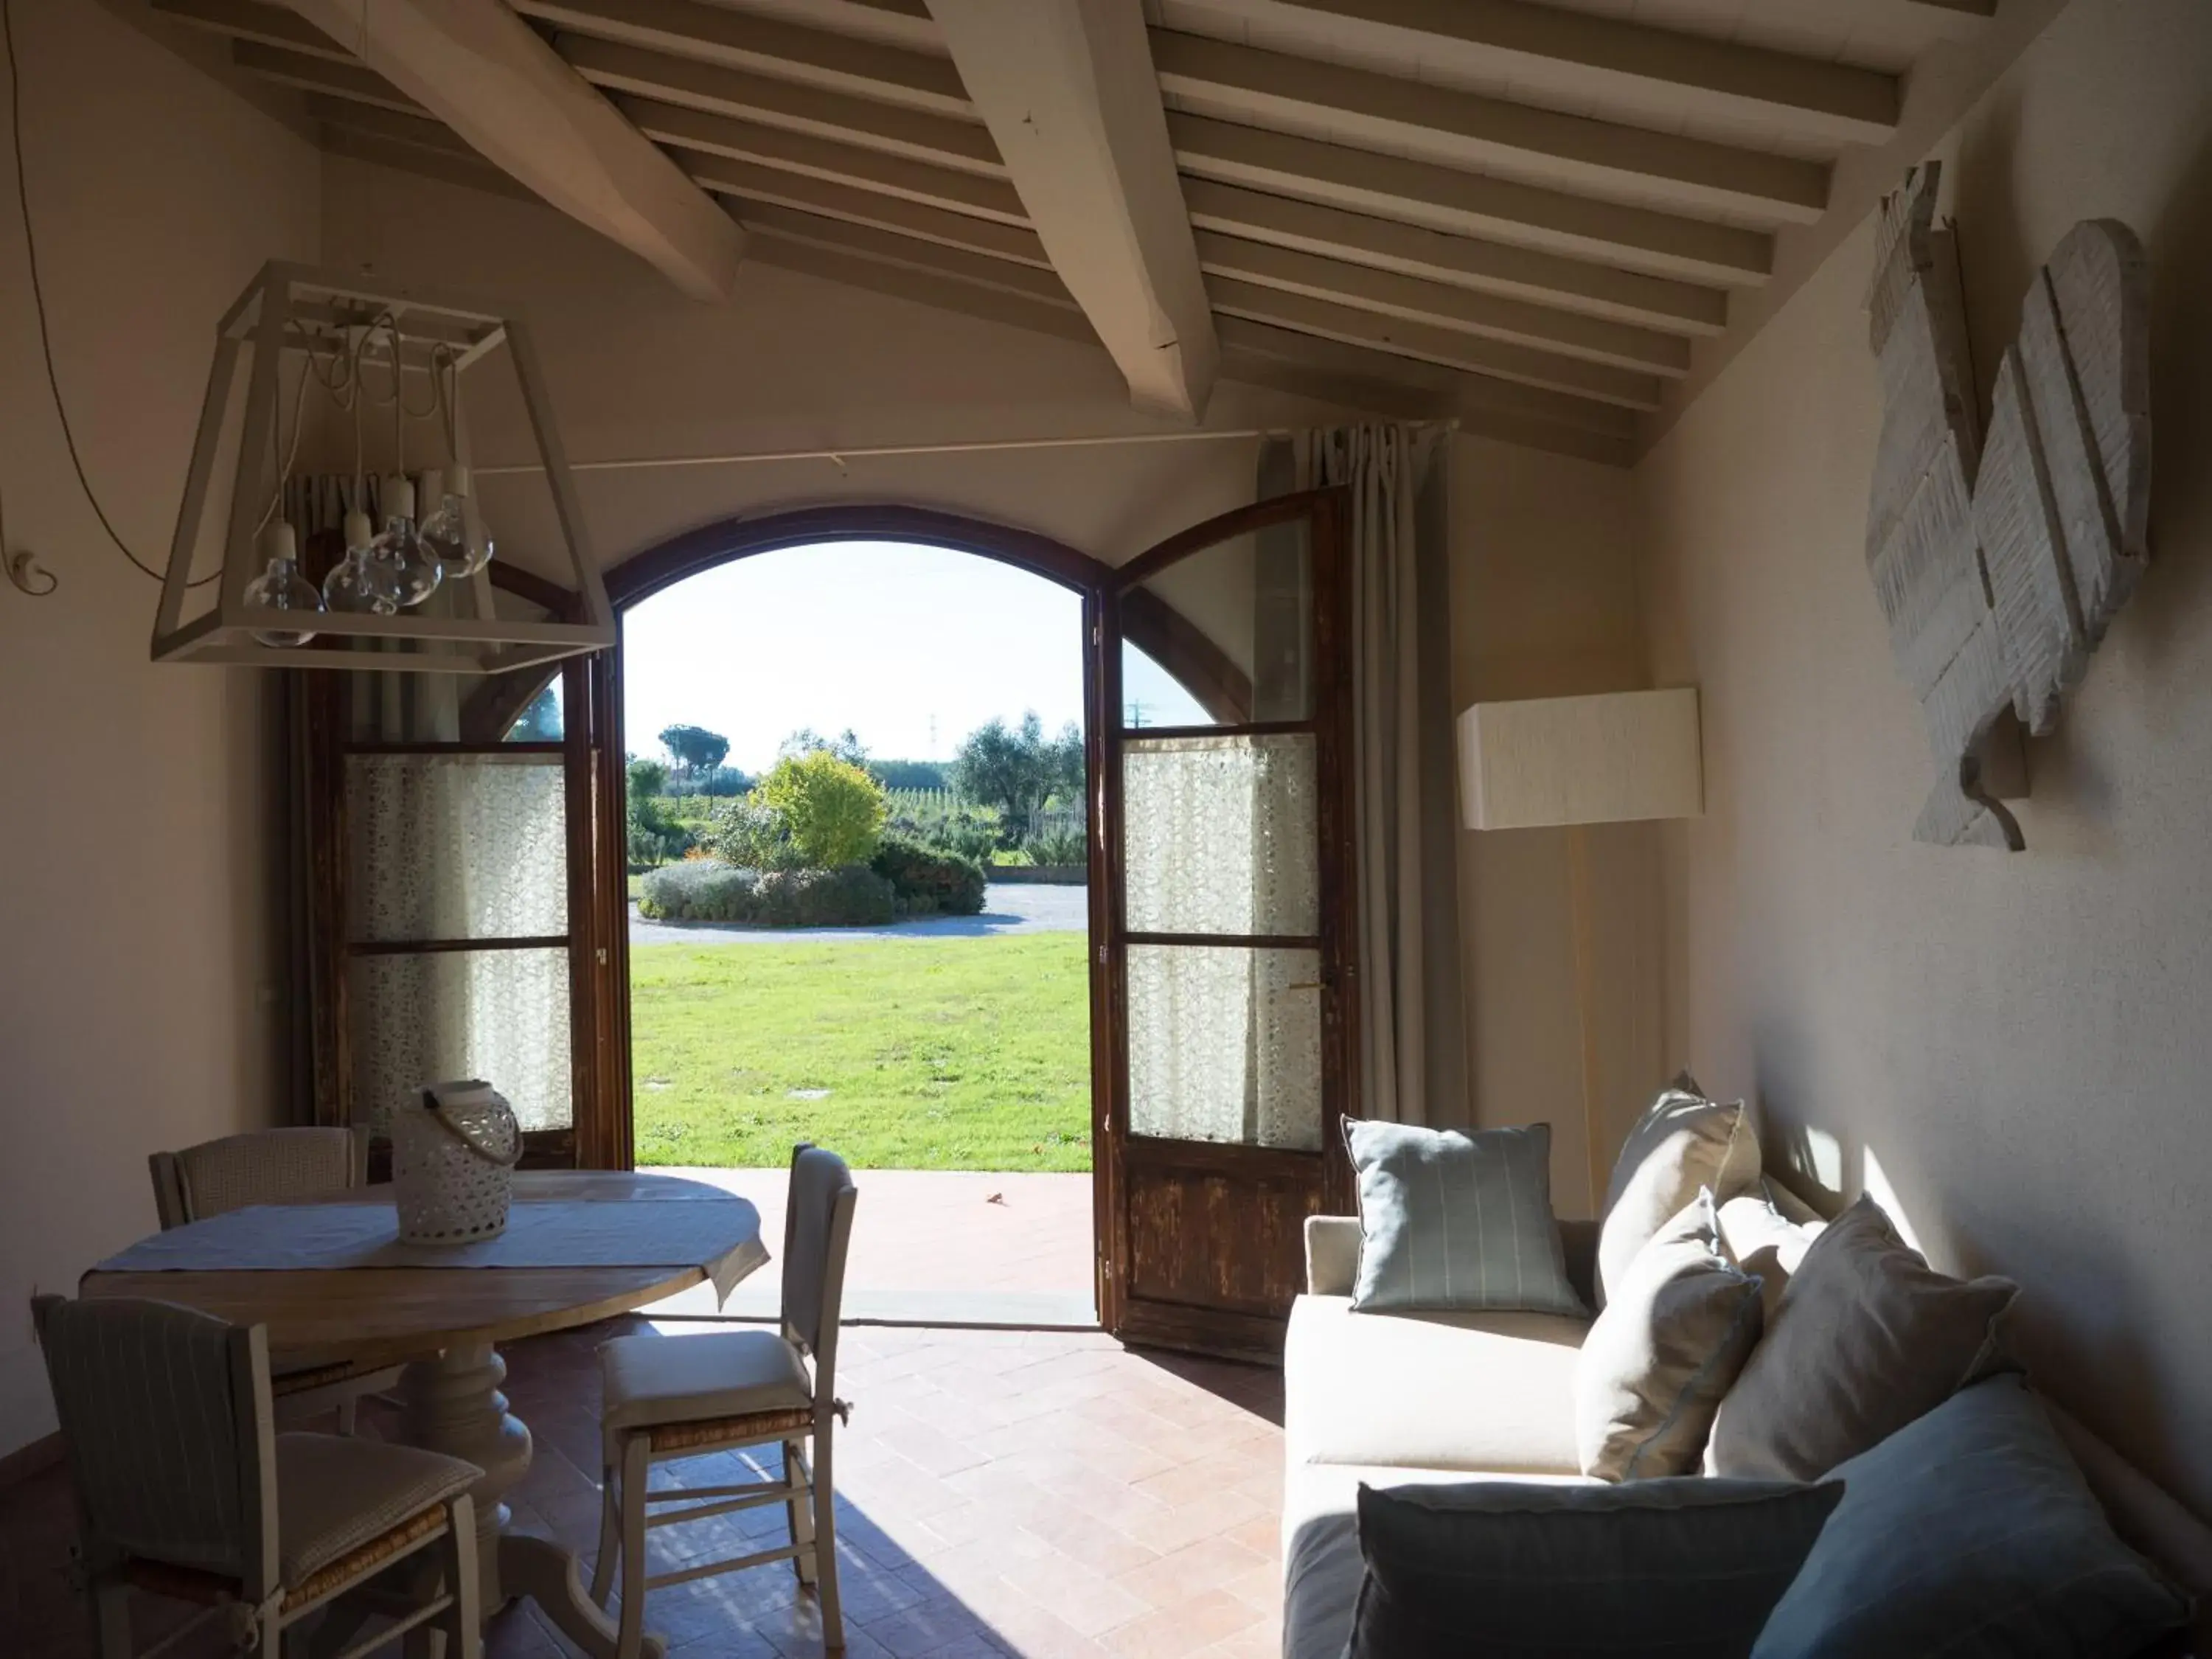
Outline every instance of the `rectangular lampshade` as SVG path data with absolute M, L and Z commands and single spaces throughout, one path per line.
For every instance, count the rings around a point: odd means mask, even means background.
M 1458 737 L 1464 816 L 1468 828 L 1488 830 L 1578 824 L 1701 816 L 1703 805 L 1698 699 L 1694 687 L 1673 690 L 1483 703 L 1470 706 L 1458 719 Z

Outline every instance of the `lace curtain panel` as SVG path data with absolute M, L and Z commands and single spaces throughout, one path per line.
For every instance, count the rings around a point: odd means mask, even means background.
M 1310 936 L 1319 927 L 1316 748 L 1310 733 L 1126 740 L 1123 756 L 1127 926 L 1133 932 Z
M 346 776 L 352 941 L 368 944 L 550 938 L 568 932 L 564 776 L 556 757 L 431 754 L 349 756 Z M 467 1075 L 488 1079 L 509 1098 L 526 1129 L 562 1128 L 574 1121 L 570 1084 L 568 956 L 566 946 L 358 955 L 353 963 L 351 1020 L 356 1115 L 382 1128 L 392 1106 L 424 1083 Z
M 1311 734 L 1127 739 L 1123 753 L 1127 926 L 1134 933 L 1310 936 L 1319 931 L 1316 750 Z M 1133 944 L 1128 953 L 1127 1007 L 1131 1130 L 1136 1134 L 1310 1150 L 1321 1140 L 1319 952 L 1306 948 Z

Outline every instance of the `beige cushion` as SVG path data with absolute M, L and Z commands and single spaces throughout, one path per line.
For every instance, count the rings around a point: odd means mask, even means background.
M 1767 1322 L 1771 1323 L 1791 1276 L 1796 1273 L 1808 1247 L 1827 1224 L 1817 1219 L 1797 1222 L 1784 1213 L 1767 1183 L 1720 1205 L 1718 1218 L 1722 1246 L 1738 1267 L 1762 1279 L 1761 1297 Z
M 1589 1327 L 1580 1319 L 1522 1312 L 1354 1313 L 1348 1297 L 1306 1296 L 1295 1302 L 1286 1340 L 1286 1456 L 1291 1463 L 1346 1463 L 1509 1474 L 1579 1474 L 1573 1426 L 1572 1394 L 1575 1357 Z
M 1589 1334 L 1575 1368 L 1575 1404 L 1578 1452 L 1583 1473 L 1608 1481 L 1694 1473 L 1717 1408 L 1758 1338 L 1762 1321 L 1759 1283 L 1729 1262 L 1721 1248 L 1719 1225 L 1710 1192 L 1703 1192 L 1639 1251 Z
M 1721 1203 L 1759 1185 L 1761 1152 L 1745 1103 L 1721 1103 L 1709 1099 L 1686 1072 L 1667 1087 L 1630 1131 L 1608 1183 L 1598 1249 L 1597 1292 L 1601 1307 L 1644 1243 L 1694 1200 L 1701 1188 L 1710 1189 Z
M 355 1437 L 308 1433 L 285 1433 L 275 1437 L 280 1581 L 288 1587 L 298 1585 L 316 1571 L 394 1529 L 425 1510 L 443 1504 L 481 1479 L 484 1471 L 465 1462 L 411 1447 Z
M 641 1335 L 613 1339 L 600 1346 L 603 1383 L 602 1425 L 611 1438 L 623 1430 L 809 1407 L 812 1402 L 812 1385 L 799 1354 L 780 1335 L 766 1329 L 751 1329 L 672 1337 Z
M 1808 1246 L 1769 1329 L 1722 1406 L 1712 1432 L 1708 1472 L 1748 1478 L 1816 1480 L 1946 1401 L 1956 1389 L 1989 1370 L 1998 1359 L 1997 1325 L 2017 1294 L 2012 1281 L 1993 1277 L 1963 1282 L 1936 1273 L 1898 1238 L 1886 1214 L 1871 1198 L 1861 1198 Z

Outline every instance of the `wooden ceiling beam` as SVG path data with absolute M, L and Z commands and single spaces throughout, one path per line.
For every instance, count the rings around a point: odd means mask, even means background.
M 1660 398 L 1660 377 L 1474 336 L 1456 330 L 1377 313 L 1304 295 L 1235 279 L 1209 277 L 1206 290 L 1217 311 L 1286 329 L 1636 410 L 1656 410 Z
M 1122 372 L 1136 406 L 1194 420 L 1201 416 L 1212 387 L 1218 349 L 1161 105 L 1160 88 L 1140 8 L 1122 0 L 930 0 L 961 76 L 1054 267 Z
M 753 204 L 773 204 L 857 225 L 866 226 L 1050 270 L 1052 264 L 1034 230 L 924 204 L 902 198 L 721 156 L 679 149 L 672 152 L 677 161 L 705 189 Z
M 939 57 L 691 0 L 509 0 L 518 12 L 562 29 L 721 66 L 757 72 L 957 118 L 972 118 L 972 108 L 956 69 Z
M 481 155 L 550 204 L 646 259 L 693 298 L 717 301 L 730 293 L 743 252 L 744 234 L 726 212 L 573 70 L 501 0 L 290 0 L 294 9 L 453 129 Z
M 1179 164 L 1187 173 L 1459 234 L 1478 235 L 1691 282 L 1744 285 L 1764 283 L 1772 271 L 1773 237 L 1765 231 L 1709 222 L 1289 134 L 1171 112 L 1168 124 Z
M 989 131 L 975 123 L 890 105 L 778 78 L 570 33 L 556 40 L 557 52 L 574 70 L 595 86 L 706 112 L 778 126 L 837 142 L 861 144 L 936 165 L 1003 179 L 1006 173 Z
M 263 0 L 150 0 L 153 11 L 206 32 L 343 63 L 355 62 L 352 54 L 330 40 L 320 31 L 280 4 L 264 3 Z
M 295 89 L 424 118 L 435 118 L 385 77 L 356 62 L 342 61 L 270 46 L 257 40 L 240 38 L 232 41 L 232 59 L 237 68 L 268 81 Z
M 953 276 L 975 285 L 1036 301 L 1075 307 L 1074 301 L 1059 276 L 1048 268 L 969 251 L 944 243 L 771 204 L 747 202 L 739 210 L 740 221 L 757 234 L 856 254 L 891 265 Z
M 1686 335 L 1717 336 L 1725 327 L 1728 295 L 1722 289 L 1664 278 L 1498 241 L 1463 235 L 1187 175 L 1182 187 L 1194 227 L 1436 281 Z
M 311 94 L 307 102 L 307 112 L 326 128 L 338 128 L 385 143 L 398 143 L 482 160 L 468 144 L 441 123 L 424 113 L 404 113 L 384 107 L 323 94 Z
M 665 145 L 771 167 L 1015 225 L 1027 225 L 1026 213 L 1014 188 L 1003 180 L 921 161 L 881 149 L 829 140 L 809 133 L 626 94 L 617 94 L 616 106 L 647 136 Z
M 1806 136 L 1847 143 L 1877 144 L 1887 141 L 1899 122 L 1902 100 L 1899 76 L 1881 71 L 1659 27 L 1628 19 L 1510 0 L 1285 0 L 1298 9 L 1476 48 L 1480 58 L 1519 80 L 1602 94 L 1607 88 L 1666 88 L 1693 97 L 1698 106 L 1729 118 L 1751 117 Z M 1990 4 L 1993 0 L 1938 0 L 1939 3 Z
M 1509 170 L 1526 182 L 1613 191 L 1678 209 L 1743 216 L 1769 224 L 1814 222 L 1826 209 L 1830 179 L 1826 164 L 1589 118 L 1175 31 L 1154 30 L 1152 46 L 1164 91 L 1199 112 L 1294 128 L 1382 150 L 1405 150 L 1449 165 Z
M 1200 232 L 1196 239 L 1200 266 L 1210 277 L 1231 278 L 1392 318 L 1461 331 L 1644 373 L 1677 377 L 1688 373 L 1691 343 L 1683 337 L 1506 298 L 1218 233 Z

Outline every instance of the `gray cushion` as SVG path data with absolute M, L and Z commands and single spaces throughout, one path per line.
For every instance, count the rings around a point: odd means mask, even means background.
M 287 1433 L 275 1437 L 281 1583 L 295 1588 L 313 1572 L 399 1527 L 426 1510 L 445 1503 L 483 1478 L 483 1471 L 473 1464 L 416 1448 L 356 1437 L 312 1433 Z
M 1998 1364 L 1997 1323 L 2017 1294 L 2013 1282 L 1996 1277 L 1965 1282 L 1936 1273 L 1897 1237 L 1887 1216 L 1871 1198 L 1862 1198 L 1808 1244 L 1769 1328 L 1721 1407 L 1711 1434 L 1708 1472 L 1737 1478 L 1817 1479 L 1929 1411 Z
M 1574 1382 L 1577 1443 L 1582 1472 L 1607 1480 L 1694 1474 L 1717 1409 L 1757 1340 L 1762 1322 L 1761 1281 L 1737 1268 L 1723 1253 L 1711 1194 L 1705 1192 L 1644 1246 L 1591 1328 L 1577 1358 Z
M 754 1329 L 678 1336 L 637 1335 L 616 1338 L 601 1345 L 602 1422 L 610 1463 L 617 1461 L 616 1443 L 622 1432 L 635 1429 L 805 1407 L 812 1404 L 812 1386 L 805 1364 L 792 1345 L 774 1331 Z
M 2187 1603 L 2115 1536 L 2043 1409 L 2019 1377 L 2005 1375 L 1972 1387 L 1835 1471 L 1845 1495 L 1796 1581 L 1776 1608 L 1754 1650 L 1754 1659 L 1902 1659 L 1941 1653 L 1947 1659 L 2059 1659 L 2136 1653 L 2187 1618 Z
M 1686 1071 L 1664 1089 L 1629 1133 L 1609 1179 L 1598 1247 L 1597 1299 L 1601 1307 L 1644 1243 L 1707 1188 L 1721 1203 L 1755 1187 L 1760 1179 L 1760 1152 L 1745 1103 L 1717 1103 L 1707 1097 Z
M 1346 1119 L 1344 1130 L 1357 1179 L 1363 1237 L 1352 1306 L 1362 1311 L 1399 1310 L 1518 1310 L 1577 1316 L 1585 1311 L 1566 1278 L 1563 1254 L 1549 1200 L 1550 1132 L 1547 1124 L 1464 1133 Z
M 1651 1655 L 1682 1659 L 1741 1659 L 1807 1556 L 1843 1488 L 1712 1480 L 1692 1477 L 1609 1486 L 1544 1486 L 1509 1483 L 1360 1491 L 1359 1529 L 1366 1566 L 1347 1659 L 1409 1659 L 1413 1656 L 1550 1656 Z

